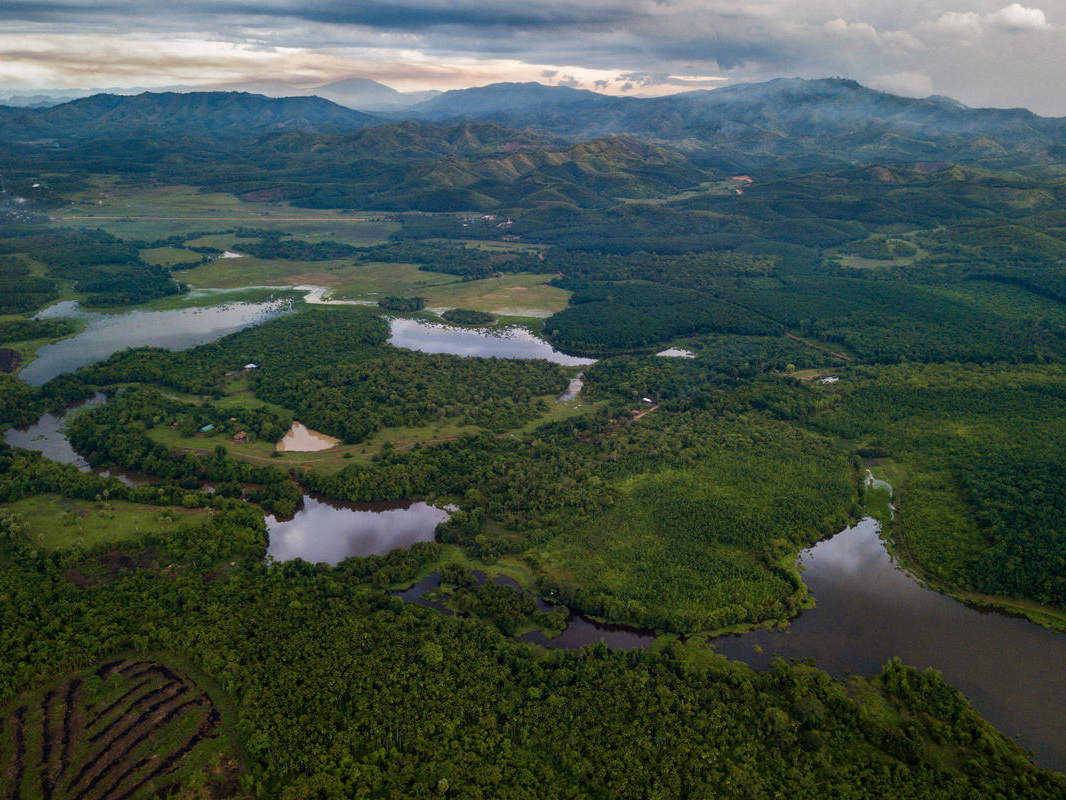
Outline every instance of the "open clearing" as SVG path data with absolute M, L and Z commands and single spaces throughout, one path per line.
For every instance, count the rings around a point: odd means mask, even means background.
M 314 234 L 356 245 L 368 245 L 382 242 L 399 226 L 381 216 L 357 212 L 324 212 L 298 208 L 279 202 L 247 202 L 225 193 L 203 192 L 191 186 L 132 187 L 104 178 L 96 178 L 89 189 L 72 195 L 70 205 L 54 210 L 53 217 L 62 225 L 104 229 L 120 238 L 150 240 L 197 232 L 228 231 L 238 227 L 280 228 L 306 239 Z
M 270 260 L 245 257 L 218 260 L 179 274 L 180 279 L 189 285 L 204 288 L 234 288 L 262 285 L 312 285 L 329 287 L 334 299 L 377 299 L 387 296 L 423 296 L 428 307 L 456 307 L 491 312 L 505 311 L 508 316 L 545 316 L 565 308 L 571 292 L 546 285 L 555 275 L 551 273 L 517 273 L 471 281 L 449 274 L 421 270 L 416 264 L 373 262 L 354 264 L 350 261 L 310 261 Z
M 75 545 L 84 550 L 103 545 L 137 540 L 147 534 L 168 534 L 196 519 L 203 519 L 204 509 L 189 510 L 177 507 L 160 508 L 138 505 L 121 501 L 85 501 L 53 495 L 39 495 L 9 503 L 6 510 L 22 515 L 25 526 L 23 536 L 35 546 L 47 550 L 65 549 Z

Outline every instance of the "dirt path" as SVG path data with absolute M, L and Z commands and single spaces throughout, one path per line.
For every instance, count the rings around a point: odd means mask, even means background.
M 657 403 L 647 408 L 636 412 L 635 411 L 631 421 L 634 422 L 655 411 L 660 407 Z
M 828 348 L 815 344 L 790 332 L 785 332 L 786 337 L 812 348 L 829 354 L 835 357 L 851 362 L 855 360 L 854 358 L 837 351 L 833 351 Z

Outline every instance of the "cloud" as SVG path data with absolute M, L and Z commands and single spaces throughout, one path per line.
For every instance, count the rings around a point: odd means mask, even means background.
M 854 39 L 858 39 L 873 42 L 879 41 L 880 37 L 876 29 L 871 25 L 867 23 L 850 23 L 839 17 L 824 24 L 826 30 L 835 35 Z
M 891 93 L 905 96 L 925 98 L 934 93 L 934 85 L 931 77 L 919 72 L 902 72 L 877 76 L 869 81 L 869 86 Z
M 1011 4 L 987 16 L 988 22 L 1001 30 L 1011 32 L 1046 30 L 1052 27 L 1048 24 L 1044 11 L 1038 8 L 1028 8 L 1016 3 Z
M 160 0 L 0 0 L 0 90 L 105 85 L 216 85 L 270 75 L 303 87 L 345 77 L 369 77 L 405 90 L 461 87 L 503 80 L 565 82 L 620 94 L 652 94 L 783 76 L 819 77 L 839 74 L 914 94 L 930 84 L 970 105 L 1025 104 L 1047 113 L 1066 113 L 1066 98 L 1056 88 L 1066 81 L 1066 33 L 1055 5 L 1050 11 L 1004 0 L 717 0 L 507 0 L 186 0 L 179 4 Z M 1019 38 L 1036 36 L 1039 40 L 1018 59 Z
M 918 29 L 928 34 L 949 36 L 967 40 L 977 40 L 989 30 L 1010 33 L 1049 30 L 1052 26 L 1048 23 L 1044 11 L 1038 8 L 1027 8 L 1017 3 L 1013 3 L 992 13 L 982 14 L 975 12 L 946 12 L 934 21 L 921 24 Z

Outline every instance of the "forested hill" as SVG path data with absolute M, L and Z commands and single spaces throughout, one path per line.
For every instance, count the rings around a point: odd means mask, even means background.
M 380 119 L 318 97 L 273 98 L 241 92 L 156 93 L 146 92 L 132 96 L 99 94 L 44 109 L 3 109 L 0 115 L 0 135 L 10 141 L 47 139 L 76 140 L 107 138 L 126 138 L 137 135 L 210 135 L 245 136 L 280 130 L 298 130 L 322 132 L 351 131 L 382 123 Z
M 681 93 L 657 98 L 614 97 L 536 84 L 499 84 L 449 92 L 412 107 L 411 114 L 426 119 L 475 118 L 581 137 L 623 133 L 665 140 L 687 140 L 688 147 L 710 146 L 753 154 L 782 155 L 818 152 L 820 156 L 865 161 L 898 158 L 998 158 L 1017 151 L 1061 157 L 1066 143 L 1066 120 L 1040 117 L 1025 109 L 972 109 L 947 98 L 906 98 L 867 88 L 852 80 L 836 79 L 809 80 L 793 78 Z

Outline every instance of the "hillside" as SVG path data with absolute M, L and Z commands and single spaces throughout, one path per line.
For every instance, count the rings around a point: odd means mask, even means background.
M 971 109 L 947 98 L 912 99 L 870 89 L 852 80 L 777 79 L 769 82 L 738 85 L 653 98 L 624 98 L 534 84 L 501 84 L 447 93 L 412 108 L 412 114 L 435 119 L 478 118 L 580 138 L 623 133 L 662 140 L 680 141 L 694 151 L 735 151 L 743 155 L 776 156 L 809 155 L 855 161 L 944 157 L 959 158 L 1002 158 L 1019 149 L 1042 158 L 1066 144 L 1066 121 L 1040 117 L 1025 109 Z
M 0 135 L 13 141 L 38 139 L 81 140 L 100 138 L 129 138 L 148 135 L 241 136 L 284 129 L 323 132 L 349 131 L 377 124 L 379 120 L 373 116 L 346 108 L 319 97 L 268 98 L 262 95 L 234 92 L 145 93 L 132 96 L 102 94 L 79 99 L 46 109 L 18 109 L 0 116 Z

